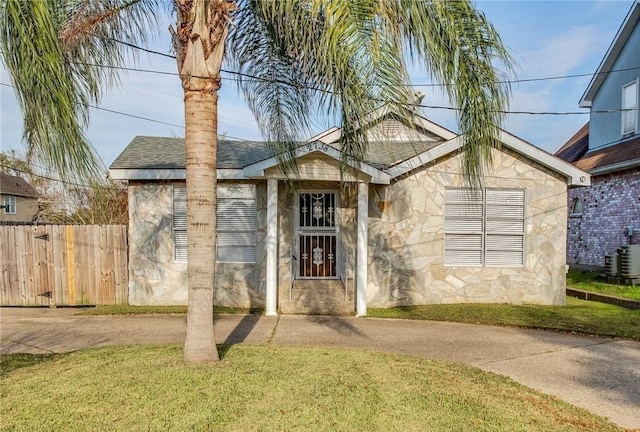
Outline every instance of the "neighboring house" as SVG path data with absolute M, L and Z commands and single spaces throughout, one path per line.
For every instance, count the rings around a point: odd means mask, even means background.
M 567 259 L 570 264 L 591 267 L 604 267 L 604 256 L 614 254 L 621 245 L 640 244 L 640 109 L 640 1 L 635 1 L 580 101 L 580 106 L 590 108 L 590 121 L 556 152 L 557 156 L 592 175 L 592 187 L 571 190 L 569 194 L 569 211 Z
M 299 182 L 292 186 L 261 142 L 223 141 L 218 142 L 217 254 L 215 304 L 225 306 L 265 306 L 270 316 L 297 298 L 300 308 L 319 299 L 309 294 L 333 283 L 343 288 L 336 295 L 352 311 L 364 316 L 367 307 L 470 302 L 565 304 L 567 187 L 588 185 L 590 175 L 508 133 L 500 131 L 501 146 L 493 150 L 492 170 L 482 179 L 482 188 L 470 192 L 459 170 L 462 138 L 416 114 L 412 127 L 402 124 L 386 106 L 373 113 L 366 126 L 370 144 L 366 163 L 354 163 L 341 175 L 340 128 L 333 128 L 303 143 L 296 152 Z M 184 139 L 137 136 L 110 166 L 111 177 L 129 181 L 130 304 L 187 304 L 185 169 Z
M 8 175 L 0 172 L 0 221 L 5 222 L 31 222 L 36 216 L 39 210 L 38 201 L 38 193 L 29 183 L 20 177 Z

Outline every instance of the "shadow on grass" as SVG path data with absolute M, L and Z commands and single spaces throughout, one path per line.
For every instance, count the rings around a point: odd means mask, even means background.
M 65 356 L 66 354 L 57 353 L 47 354 L 27 354 L 22 353 L 18 354 L 4 354 L 0 356 L 0 377 L 4 377 L 16 370 L 32 366 L 39 364 L 51 362 Z

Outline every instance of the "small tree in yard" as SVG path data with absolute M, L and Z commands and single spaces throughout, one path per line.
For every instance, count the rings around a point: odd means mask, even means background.
M 184 93 L 187 189 L 189 308 L 184 357 L 186 361 L 218 360 L 213 329 L 212 305 L 214 278 L 216 179 L 217 125 L 217 102 L 223 59 L 249 77 L 238 81 L 267 141 L 285 166 L 292 167 L 293 146 L 322 107 L 340 119 L 343 130 L 342 150 L 348 160 L 363 160 L 367 146 L 366 135 L 357 127 L 370 111 L 384 102 L 403 106 L 412 101 L 406 65 L 407 58 L 421 65 L 436 79 L 444 83 L 449 98 L 459 110 L 460 129 L 465 135 L 463 168 L 469 179 L 477 179 L 494 145 L 508 93 L 493 60 L 509 68 L 510 58 L 493 27 L 469 1 L 352 0 L 173 0 L 177 23 L 171 31 Z M 25 119 L 25 136 L 30 152 L 62 173 L 69 172 L 91 176 L 95 173 L 94 155 L 81 129 L 88 116 L 85 102 L 99 100 L 102 82 L 113 82 L 115 70 L 94 65 L 122 66 L 126 44 L 140 44 L 157 21 L 158 0 L 50 0 L 36 1 L 2 0 L 0 35 L 4 60 L 12 77 Z

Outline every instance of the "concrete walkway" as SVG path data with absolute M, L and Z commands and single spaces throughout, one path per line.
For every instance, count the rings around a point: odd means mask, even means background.
M 408 354 L 427 358 L 451 360 L 476 366 L 482 369 L 506 375 L 527 386 L 555 396 L 609 419 L 625 428 L 640 428 L 640 342 L 570 335 L 541 331 L 451 323 L 342 317 L 292 316 L 269 317 L 250 315 L 222 315 L 216 317 L 216 337 L 218 342 L 233 343 L 342 347 Z M 186 325 L 186 316 L 150 316 L 78 317 L 75 309 L 48 309 L 2 308 L 0 312 L 0 353 L 39 353 L 71 351 L 88 347 L 138 343 L 179 343 L 183 341 Z

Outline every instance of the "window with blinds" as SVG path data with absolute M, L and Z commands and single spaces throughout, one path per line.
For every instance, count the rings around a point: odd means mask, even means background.
M 216 258 L 218 262 L 231 263 L 256 263 L 256 196 L 255 185 L 239 184 L 241 185 L 218 185 L 217 192 L 217 243 Z M 176 261 L 187 261 L 186 211 L 186 189 L 184 185 L 173 185 L 173 229 Z
M 444 264 L 451 266 L 524 266 L 524 242 L 525 190 L 497 189 L 474 190 L 466 189 L 446 189 L 445 194 L 445 249 Z

